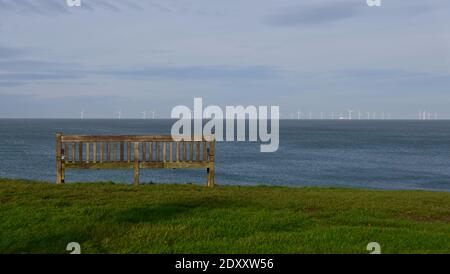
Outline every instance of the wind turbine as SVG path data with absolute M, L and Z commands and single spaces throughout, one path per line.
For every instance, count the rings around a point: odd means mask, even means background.
M 347 109 L 349 115 L 348 119 L 351 120 L 352 120 L 352 114 L 354 111 L 355 110 Z
M 324 118 L 324 114 L 325 113 L 321 112 L 321 120 L 325 119 Z
M 156 113 L 154 109 L 152 112 L 152 119 L 155 119 L 155 113 Z
M 143 119 L 146 119 L 146 116 L 147 112 L 145 110 L 141 112 L 143 115 Z
M 297 111 L 297 120 L 300 120 L 301 118 L 302 113 L 300 109 Z
M 84 110 L 83 108 L 80 112 L 80 119 L 84 119 Z
M 312 112 L 310 110 L 309 114 L 309 118 L 311 121 L 312 117 Z
M 118 113 L 117 111 L 118 117 L 119 121 L 122 117 L 122 109 L 119 109 Z
M 370 112 L 367 112 L 367 119 L 370 120 Z
M 358 110 L 358 120 L 361 120 L 361 112 L 362 111 Z

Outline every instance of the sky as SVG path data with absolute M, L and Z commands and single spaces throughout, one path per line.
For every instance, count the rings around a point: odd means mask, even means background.
M 359 110 L 363 113 L 390 113 L 393 118 L 417 117 L 419 111 L 425 110 L 438 114 L 440 118 L 450 118 L 450 0 L 381 0 L 381 7 L 369 7 L 365 0 L 89 0 L 81 0 L 81 7 L 69 7 L 64 0 L 0 0 L 0 118 L 78 118 L 82 109 L 86 118 L 115 118 L 121 108 L 123 118 L 141 118 L 143 111 L 156 111 L 158 117 L 169 117 L 172 108 L 178 105 L 193 106 L 193 97 L 202 97 L 205 105 L 280 105 L 281 116 L 286 118 L 299 110 L 305 113 L 347 113 L 347 109 Z

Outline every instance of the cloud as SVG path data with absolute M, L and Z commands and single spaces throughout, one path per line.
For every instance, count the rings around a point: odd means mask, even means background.
M 270 25 L 279 26 L 307 26 L 330 23 L 337 21 L 342 20 L 356 16 L 363 6 L 354 2 L 337 2 L 331 3 L 317 3 L 286 8 L 266 18 L 265 22 Z
M 200 79 L 204 80 L 223 79 L 264 79 L 276 77 L 277 73 L 275 69 L 271 67 L 259 66 L 244 67 L 238 66 L 187 66 L 183 67 L 167 66 L 151 66 L 149 67 L 141 67 L 121 69 L 108 69 L 99 71 L 96 73 L 111 76 L 132 79 L 149 79 L 153 78 L 172 79 Z
M 274 67 L 258 66 L 171 66 L 133 66 L 125 67 L 117 66 L 104 68 L 94 67 L 88 67 L 75 63 L 65 63 L 35 60 L 0 60 L 0 87 L 14 86 L 45 81 L 62 81 L 70 79 L 80 79 L 89 77 L 107 77 L 115 79 L 128 80 L 143 80 L 160 79 L 183 80 L 219 80 L 223 79 L 228 80 L 256 80 L 272 79 L 278 77 L 278 72 Z
M 0 45 L 0 59 L 9 59 L 18 56 L 22 54 L 22 50 L 15 48 L 5 47 Z
M 82 4 L 81 7 L 70 7 L 67 5 L 65 0 L 38 0 L 40 1 L 32 0 L 0 0 L 0 12 L 7 12 L 21 14 L 23 15 L 36 14 L 40 15 L 68 13 L 77 10 L 86 10 L 90 11 L 97 10 L 104 10 L 116 12 L 120 12 L 124 9 L 133 9 L 137 10 L 141 8 L 138 1 L 134 0 L 82 0 Z

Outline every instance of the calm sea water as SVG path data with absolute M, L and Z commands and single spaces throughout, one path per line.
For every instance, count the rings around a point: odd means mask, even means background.
M 420 189 L 450 191 L 450 121 L 326 121 L 304 120 L 297 121 L 283 120 L 280 124 L 280 147 L 277 153 L 260 153 L 260 144 L 247 142 L 221 142 L 217 144 L 216 163 L 216 183 L 223 184 L 254 185 L 258 184 L 300 186 L 327 186 L 390 189 Z M 152 134 L 168 135 L 173 121 L 167 120 L 74 120 L 0 119 L 0 177 L 33 179 L 53 181 L 55 177 L 54 146 L 55 132 L 60 131 L 66 134 Z M 141 170 L 141 182 L 176 183 L 205 183 L 206 175 L 204 170 Z M 132 183 L 132 170 L 67 170 L 66 175 L 66 182 L 85 181 L 108 181 Z

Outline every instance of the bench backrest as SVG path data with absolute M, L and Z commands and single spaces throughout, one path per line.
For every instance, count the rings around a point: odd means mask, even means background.
M 63 173 L 65 168 L 90 168 L 94 169 L 107 168 L 135 168 L 133 169 L 145 168 L 213 168 L 214 161 L 215 145 L 215 141 L 208 141 L 204 138 L 196 139 L 192 141 L 176 141 L 170 136 L 156 136 L 150 135 L 146 136 L 130 135 L 101 135 L 97 136 L 77 135 L 63 135 L 57 132 L 56 139 L 57 183 L 58 181 L 58 170 L 62 170 Z

